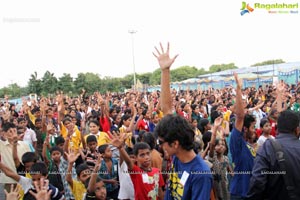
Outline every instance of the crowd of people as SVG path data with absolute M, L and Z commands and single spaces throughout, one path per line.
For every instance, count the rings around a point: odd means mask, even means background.
M 170 87 L 170 69 L 178 55 L 169 57 L 169 43 L 165 49 L 161 43 L 153 53 L 158 61 L 161 71 L 161 91 L 143 92 L 132 91 L 125 93 L 112 93 L 100 94 L 98 91 L 89 96 L 84 89 L 78 97 L 69 97 L 60 92 L 53 98 L 40 97 L 36 100 L 23 99 L 20 111 L 16 109 L 16 105 L 3 101 L 0 110 L 1 123 L 0 144 L 0 199 L 14 200 L 21 199 L 85 200 L 94 199 L 134 199 L 138 200 L 151 199 L 182 199 L 186 200 L 207 199 L 300 199 L 299 185 L 300 151 L 299 137 L 300 133 L 300 84 L 289 85 L 281 81 L 276 85 L 243 88 L 241 81 L 235 73 L 236 89 L 231 86 L 222 89 L 194 90 L 175 90 Z

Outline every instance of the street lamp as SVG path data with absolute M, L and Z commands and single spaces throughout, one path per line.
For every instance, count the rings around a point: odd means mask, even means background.
M 259 68 L 257 64 L 257 77 L 258 87 L 257 87 L 258 89 L 260 84 L 259 79 L 259 75 L 258 68 Z
M 134 34 L 138 31 L 134 30 L 130 30 L 127 32 L 131 34 L 132 46 L 132 52 L 133 66 L 133 70 L 134 86 L 134 91 L 136 91 L 136 78 L 135 65 L 134 50 Z

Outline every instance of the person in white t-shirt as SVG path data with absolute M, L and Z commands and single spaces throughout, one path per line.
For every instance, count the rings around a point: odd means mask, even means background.
M 134 200 L 134 189 L 133 184 L 131 180 L 130 175 L 128 171 L 128 167 L 126 163 L 120 158 L 118 174 L 119 174 L 120 188 L 119 192 L 118 199 L 127 199 Z M 133 163 L 134 162 L 135 162 L 134 156 L 133 149 L 129 147 L 126 147 L 126 151 L 130 157 Z
M 260 122 L 260 127 L 262 131 L 262 133 L 257 142 L 257 143 L 259 147 L 263 145 L 264 142 L 268 139 L 276 139 L 271 135 L 270 135 L 272 128 L 270 123 L 268 119 L 267 118 L 263 118 Z
M 36 149 L 37 141 L 37 139 L 36 134 L 34 130 L 28 128 L 27 125 L 28 121 L 24 118 L 18 118 L 18 126 L 20 126 L 26 128 L 26 130 L 24 134 L 23 141 L 28 143 L 28 144 L 33 146 L 34 148 L 35 149 Z

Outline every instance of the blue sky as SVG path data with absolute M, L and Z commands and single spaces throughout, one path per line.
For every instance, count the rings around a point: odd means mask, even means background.
M 133 73 L 132 40 L 128 30 L 138 30 L 134 35 L 134 53 L 136 73 L 151 72 L 158 68 L 157 62 L 152 54 L 155 45 L 169 41 L 171 45 L 171 55 L 179 54 L 173 68 L 185 65 L 207 68 L 213 64 L 218 64 L 234 62 L 238 67 L 245 67 L 258 62 L 280 58 L 286 61 L 300 61 L 299 49 L 300 45 L 298 24 L 300 19 L 300 14 L 270 14 L 267 10 L 259 9 L 241 16 L 240 11 L 243 1 L 218 1 L 214 0 L 206 1 L 189 0 L 185 1 L 180 0 L 114 0 L 108 1 L 100 0 L 80 1 L 74 0 L 54 1 L 15 1 L 0 1 L 0 60 L 1 72 L 0 87 L 13 83 L 25 86 L 32 73 L 37 70 L 39 78 L 48 70 L 59 77 L 64 73 L 69 73 L 75 78 L 79 72 L 93 72 L 105 76 L 121 77 Z M 265 2 L 283 3 L 284 1 L 272 1 Z M 258 1 L 246 1 L 251 5 Z M 288 3 L 298 3 L 292 0 Z

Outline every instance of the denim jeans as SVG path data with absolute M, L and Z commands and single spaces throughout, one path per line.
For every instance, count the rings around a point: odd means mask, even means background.
M 4 190 L 4 188 L 5 184 L 1 183 L 0 184 L 0 199 L 2 200 L 6 200 L 6 196 Z

